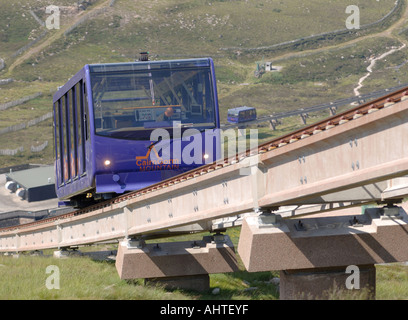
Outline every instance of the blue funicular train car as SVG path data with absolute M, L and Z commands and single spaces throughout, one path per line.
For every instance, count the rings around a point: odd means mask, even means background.
M 211 58 L 157 61 L 143 60 L 125 63 L 91 64 L 85 66 L 55 93 L 53 100 L 54 114 L 55 169 L 56 191 L 58 198 L 67 204 L 82 207 L 99 200 L 107 199 L 122 193 L 146 187 L 216 160 L 220 153 L 219 141 L 216 137 L 220 124 L 214 65 Z M 215 143 L 205 145 L 204 135 L 212 131 Z
M 231 123 L 240 123 L 255 120 L 257 117 L 256 113 L 256 109 L 254 107 L 242 106 L 241 107 L 231 108 L 233 109 L 228 109 L 227 121 Z

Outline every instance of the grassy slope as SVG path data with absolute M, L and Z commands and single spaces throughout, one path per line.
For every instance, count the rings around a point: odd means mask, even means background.
M 45 92 L 42 97 L 23 106 L 12 108 L 0 116 L 0 128 L 15 124 L 51 108 L 52 92 L 66 81 L 86 63 L 125 61 L 132 60 L 141 50 L 149 50 L 157 59 L 196 56 L 214 56 L 219 87 L 221 115 L 224 122 L 228 108 L 243 104 L 256 106 L 260 115 L 288 109 L 303 107 L 351 95 L 357 77 L 363 75 L 369 53 L 383 52 L 384 44 L 373 41 L 357 45 L 350 50 L 346 49 L 306 57 L 279 61 L 284 70 L 279 74 L 270 74 L 257 81 L 253 76 L 256 61 L 274 58 L 265 56 L 265 52 L 254 54 L 237 56 L 235 51 L 224 51 L 219 49 L 239 46 L 245 48 L 265 46 L 305 36 L 343 28 L 346 19 L 345 6 L 356 3 L 360 8 L 362 25 L 378 20 L 394 6 L 394 1 L 373 1 L 369 6 L 363 1 L 326 1 L 316 0 L 303 4 L 296 1 L 182 1 L 178 0 L 156 1 L 143 1 L 117 0 L 113 6 L 78 26 L 67 36 L 54 36 L 63 31 L 69 24 L 98 6 L 104 5 L 104 1 L 92 1 L 85 11 L 79 10 L 68 0 L 55 1 L 55 5 L 61 6 L 61 30 L 49 30 L 47 36 L 29 51 L 44 42 L 48 45 L 22 62 L 20 57 L 11 57 L 14 52 L 44 31 L 29 13 L 30 8 L 44 21 L 47 16 L 43 10 L 48 3 L 44 0 L 27 0 L 2 5 L 0 12 L 0 28 L 3 36 L 0 40 L 0 57 L 4 58 L 7 66 L 13 65 L 13 71 L 4 70 L 0 77 L 13 77 L 16 81 L 0 88 L 0 104 L 39 91 Z M 25 146 L 35 145 L 37 139 L 30 139 L 31 133 L 24 130 L 6 137 L 0 137 L 0 149 L 15 148 L 19 137 Z M 14 158 L 0 156 L 0 167 L 29 159 L 29 151 Z M 51 151 L 44 150 L 43 162 L 52 162 Z M 51 127 L 44 140 L 52 140 Z
M 44 49 L 22 61 L 11 72 L 3 71 L 4 77 L 13 77 L 16 81 L 0 88 L 0 103 L 10 101 L 33 92 L 43 91 L 46 95 L 20 109 L 29 110 L 32 104 L 43 104 L 41 111 L 52 107 L 45 101 L 51 101 L 52 91 L 65 82 L 86 63 L 122 61 L 132 60 L 140 51 L 148 49 L 156 58 L 170 58 L 208 55 L 214 56 L 219 84 L 219 93 L 222 117 L 225 121 L 227 108 L 243 104 L 254 105 L 261 115 L 283 110 L 303 107 L 351 95 L 353 85 L 364 72 L 369 54 L 383 52 L 384 44 L 373 41 L 359 44 L 352 48 L 305 57 L 278 61 L 284 68 L 281 74 L 270 74 L 257 81 L 253 76 L 256 61 L 274 58 L 265 56 L 266 52 L 237 56 L 235 51 L 222 51 L 221 48 L 241 46 L 247 48 L 271 45 L 300 37 L 344 28 L 346 5 L 359 4 L 361 15 L 361 24 L 366 24 L 377 20 L 390 11 L 394 4 L 391 0 L 371 3 L 368 7 L 365 1 L 309 1 L 306 6 L 295 1 L 213 1 L 141 1 L 117 0 L 115 5 L 80 25 L 68 35 L 52 39 L 57 31 L 51 29 L 43 41 L 52 40 Z M 44 21 L 47 17 L 43 8 L 48 4 L 45 0 L 38 1 L 31 0 L 2 5 L 5 9 L 0 11 L 0 28 L 5 36 L 0 41 L 0 57 L 4 57 L 8 67 L 18 59 L 11 56 L 14 51 L 26 44 L 43 30 L 29 13 L 30 8 Z M 87 13 L 104 1 L 95 1 L 84 11 L 75 11 L 75 7 L 68 0 L 61 0 L 54 3 L 61 6 L 61 29 L 66 28 L 70 22 Z M 8 123 L 23 121 L 33 113 L 13 108 L 0 119 L 0 127 L 7 127 Z M 15 148 L 15 139 L 2 138 L 0 148 Z M 25 144 L 30 144 L 27 133 L 23 131 L 17 134 Z M 10 165 L 14 158 L 0 157 L 0 165 Z M 50 153 L 45 150 L 43 161 L 51 162 Z M 23 161 L 30 155 L 26 153 L 16 158 L 16 162 Z M 52 140 L 51 129 L 46 139 Z
M 278 276 L 278 272 L 247 273 L 242 264 L 239 268 L 243 271 L 229 274 L 214 274 L 210 276 L 210 285 L 211 289 L 207 292 L 201 293 L 178 290 L 174 291 L 170 294 L 159 285 L 155 286 L 143 286 L 143 279 L 128 282 L 120 279 L 113 262 L 95 261 L 88 257 L 72 257 L 68 259 L 56 259 L 49 256 L 53 252 L 45 252 L 45 257 L 22 256 L 18 259 L 0 256 L 0 276 L 2 280 L 0 288 L 0 299 L 116 299 L 151 300 L 215 299 L 250 300 L 277 299 L 279 295 L 277 285 L 267 282 L 271 279 Z M 46 279 L 50 274 L 46 274 L 46 268 L 51 265 L 58 266 L 60 274 L 60 289 L 50 290 L 46 288 Z M 238 240 L 239 229 L 228 230 L 236 246 Z M 116 246 L 110 245 L 105 245 L 98 250 L 117 250 Z M 214 288 L 221 288 L 220 292 L 217 296 L 210 294 Z M 187 239 L 179 236 L 178 240 L 184 241 Z M 90 248 L 80 248 L 84 253 Z M 200 239 L 202 236 L 196 235 L 193 239 Z M 256 290 L 248 289 L 255 286 Z

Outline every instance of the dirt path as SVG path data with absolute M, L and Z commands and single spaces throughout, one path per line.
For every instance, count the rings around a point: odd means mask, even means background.
M 43 50 L 52 43 L 57 40 L 64 36 L 65 31 L 67 30 L 81 19 L 92 14 L 96 11 L 102 8 L 109 6 L 110 0 L 102 2 L 83 14 L 78 15 L 73 19 L 72 19 L 70 24 L 62 27 L 58 29 L 51 30 L 51 35 L 37 45 L 31 48 L 24 53 L 13 62 L 8 69 L 8 73 L 11 73 L 17 66 L 21 64 L 35 54 L 36 54 Z
M 369 66 L 367 68 L 368 73 L 359 79 L 358 86 L 354 89 L 354 93 L 356 96 L 360 95 L 359 91 L 363 86 L 363 81 L 367 79 L 371 74 L 373 72 L 373 68 L 378 60 L 382 60 L 383 59 L 387 56 L 397 51 L 404 49 L 406 46 L 405 42 L 401 47 L 394 49 L 391 50 L 384 53 L 378 57 L 376 58 L 370 58 L 371 62 Z
M 408 41 L 402 38 L 397 35 L 392 34 L 393 31 L 402 26 L 403 23 L 407 21 L 408 15 L 408 4 L 404 13 L 400 19 L 388 29 L 384 31 L 377 34 L 371 35 L 373 36 L 394 38 L 402 43 L 402 47 L 392 49 L 375 58 L 370 59 L 371 61 L 370 65 L 367 68 L 368 73 L 359 79 L 358 86 L 354 89 L 354 93 L 356 96 L 360 94 L 359 91 L 363 86 L 363 82 L 370 76 L 377 61 L 384 59 L 387 56 L 397 51 L 404 49 L 408 45 Z

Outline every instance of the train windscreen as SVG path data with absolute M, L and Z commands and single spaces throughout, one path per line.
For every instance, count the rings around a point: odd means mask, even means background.
M 117 67 L 100 68 L 95 72 L 90 71 L 91 77 L 95 130 L 95 134 L 116 138 L 148 140 L 152 131 L 156 128 L 163 128 L 171 131 L 175 128 L 187 129 L 194 128 L 200 130 L 216 128 L 216 121 L 215 96 L 212 81 L 211 70 L 209 66 L 194 66 L 184 67 L 167 65 L 163 67 L 151 64 L 145 64 L 138 67 L 126 68 L 118 64 Z

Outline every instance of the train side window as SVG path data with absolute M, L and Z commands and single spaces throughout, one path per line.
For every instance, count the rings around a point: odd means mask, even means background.
M 59 109 L 59 101 L 58 101 L 54 103 L 54 113 L 55 119 L 54 126 L 55 146 L 54 145 L 55 151 L 55 156 L 57 168 L 57 172 L 62 169 L 60 166 L 61 157 L 60 146 L 60 131 L 59 133 L 60 128 L 59 121 L 60 123 L 59 114 L 60 114 Z M 57 177 L 56 185 L 60 185 L 61 178 L 62 177 L 58 176 Z
M 67 114 L 66 101 L 66 97 L 65 95 L 61 97 L 61 113 L 62 115 L 61 119 L 62 123 L 61 128 L 62 128 L 61 135 L 62 145 L 63 169 L 63 180 L 64 182 L 68 180 L 69 179 L 68 166 L 68 153 L 67 138 L 68 140 L 67 133 Z
M 76 101 L 77 129 L 77 153 L 78 159 L 77 163 L 78 167 L 78 174 L 82 174 L 84 171 L 84 164 L 85 155 L 84 157 L 83 138 L 83 121 L 82 123 L 83 116 L 83 112 L 82 89 L 82 80 L 80 80 L 75 86 Z
M 83 86 L 84 90 L 83 92 L 84 110 L 84 121 L 85 135 L 87 141 L 90 137 L 90 130 L 89 115 L 88 102 L 87 95 L 87 91 L 86 84 L 85 82 Z
M 64 139 L 63 128 L 63 120 L 62 115 L 63 117 L 62 99 L 58 99 L 58 123 L 59 129 L 58 133 L 60 138 L 59 141 L 58 147 L 60 152 L 60 185 L 64 183 L 64 156 L 63 143 Z
M 70 120 L 71 117 L 70 112 L 70 102 L 71 98 L 67 91 L 65 95 L 65 102 L 66 122 L 66 129 L 64 133 L 66 136 L 66 151 L 68 178 L 69 182 L 72 174 L 71 161 L 71 132 L 70 127 L 71 129 Z
M 58 160 L 60 159 L 59 140 L 59 110 L 58 101 L 54 103 L 54 112 L 55 118 L 54 127 L 55 145 L 55 154 L 56 160 Z
M 71 141 L 71 170 L 72 176 L 73 178 L 78 176 L 77 161 L 77 131 L 76 118 L 77 120 L 76 113 L 76 100 L 75 87 L 73 87 L 69 92 L 70 97 L 69 102 L 69 108 L 71 113 L 70 115 L 70 119 Z

